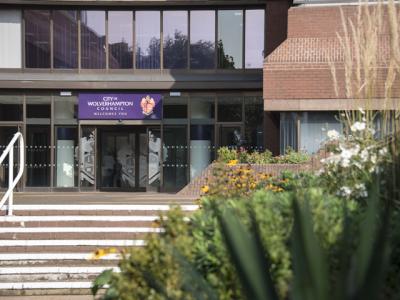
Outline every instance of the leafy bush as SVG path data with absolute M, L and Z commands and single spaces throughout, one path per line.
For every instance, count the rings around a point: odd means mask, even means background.
M 244 164 L 250 163 L 251 164 L 271 164 L 275 163 L 296 164 L 304 163 L 310 160 L 310 156 L 304 152 L 297 152 L 292 149 L 288 148 L 285 154 L 277 157 L 273 157 L 271 152 L 268 149 L 263 152 L 253 151 L 255 152 L 249 152 L 243 149 L 230 149 L 227 147 L 220 147 L 217 152 L 217 162 L 228 163 L 234 160 L 238 162 Z
M 113 273 L 109 280 L 110 287 L 106 294 L 107 299 L 192 299 L 190 296 L 196 282 L 189 288 L 186 281 L 188 276 L 182 265 L 182 261 L 186 261 L 194 267 L 194 271 L 205 281 L 220 299 L 243 299 L 238 276 L 230 260 L 218 222 L 218 218 L 215 207 L 220 210 L 231 209 L 247 227 L 251 228 L 251 219 L 248 214 L 249 209 L 254 211 L 256 220 L 259 225 L 262 243 L 269 252 L 271 263 L 270 269 L 272 278 L 280 296 L 284 299 L 288 295 L 292 278 L 291 254 L 289 244 L 293 221 L 292 203 L 294 196 L 302 202 L 308 200 L 315 223 L 314 228 L 321 239 L 324 249 L 332 249 L 342 230 L 343 213 L 342 215 L 343 202 L 335 197 L 327 195 L 320 189 L 308 189 L 300 193 L 284 192 L 278 194 L 267 191 L 259 190 L 250 198 L 242 197 L 235 199 L 203 198 L 201 202 L 201 209 L 193 214 L 188 222 L 184 220 L 184 215 L 179 209 L 175 209 L 168 213 L 167 218 L 162 218 L 160 225 L 166 230 L 159 236 L 150 236 L 147 245 L 142 248 L 130 249 L 129 255 L 125 255 L 120 263 L 121 273 Z M 351 215 L 357 211 L 357 204 L 349 200 L 346 204 Z

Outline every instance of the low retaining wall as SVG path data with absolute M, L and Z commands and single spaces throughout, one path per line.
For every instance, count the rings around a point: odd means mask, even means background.
M 270 174 L 274 176 L 278 176 L 284 171 L 290 171 L 296 173 L 307 171 L 314 171 L 320 169 L 320 157 L 313 156 L 309 162 L 301 164 L 250 164 L 251 168 L 257 173 L 264 173 Z M 189 196 L 200 196 L 201 187 L 205 185 L 207 181 L 207 178 L 211 177 L 213 168 L 215 164 L 213 163 L 208 166 L 199 176 L 195 178 L 178 193 L 178 195 Z M 240 166 L 240 164 L 237 165 Z

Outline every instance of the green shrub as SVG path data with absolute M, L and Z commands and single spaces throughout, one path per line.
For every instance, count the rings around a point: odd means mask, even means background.
M 167 219 L 161 219 L 161 226 L 166 230 L 159 236 L 151 236 L 146 247 L 131 249 L 129 253 L 120 263 L 121 273 L 113 274 L 110 281 L 110 288 L 107 293 L 111 299 L 165 299 L 165 294 L 171 299 L 192 299 L 189 292 L 185 286 L 185 272 L 176 258 L 176 252 L 185 258 L 218 295 L 218 299 L 243 299 L 238 278 L 225 246 L 215 211 L 215 207 L 232 209 L 246 226 L 250 226 L 249 209 L 255 211 L 261 234 L 262 241 L 270 255 L 271 263 L 271 274 L 280 296 L 286 299 L 289 292 L 292 275 L 291 256 L 289 246 L 289 241 L 293 222 L 292 201 L 294 194 L 301 201 L 308 200 L 315 220 L 315 229 L 320 237 L 325 248 L 330 250 L 337 239 L 342 229 L 342 212 L 343 202 L 335 197 L 327 195 L 320 189 L 307 189 L 302 192 L 285 192 L 276 194 L 268 191 L 258 191 L 251 198 L 227 199 L 203 198 L 201 202 L 202 209 L 194 213 L 190 218 L 189 222 L 185 221 L 183 213 L 176 208 L 167 214 Z M 357 205 L 351 201 L 345 202 L 351 213 L 356 211 Z
M 308 162 L 310 159 L 310 155 L 304 152 L 300 151 L 298 152 L 290 148 L 288 148 L 285 153 L 284 155 L 278 156 L 274 158 L 275 163 L 297 164 Z
M 227 147 L 222 147 L 217 150 L 217 160 L 221 162 L 227 163 L 232 160 L 236 160 L 237 158 L 237 151 L 234 149 L 230 149 Z

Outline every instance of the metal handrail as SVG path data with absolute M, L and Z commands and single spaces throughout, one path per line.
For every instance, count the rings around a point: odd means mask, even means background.
M 3 196 L 0 202 L 0 209 L 4 205 L 8 198 L 8 215 L 12 216 L 13 212 L 12 205 L 13 207 L 13 192 L 16 185 L 17 185 L 23 174 L 25 162 L 24 149 L 24 142 L 22 134 L 19 132 L 17 132 L 12 139 L 0 157 L 0 167 L 7 155 L 9 155 L 8 176 L 8 188 L 6 192 Z M 17 142 L 18 139 L 19 145 L 19 151 L 20 149 L 19 155 L 20 161 L 19 166 L 19 170 L 16 177 L 14 179 L 14 151 L 13 151 L 15 143 Z

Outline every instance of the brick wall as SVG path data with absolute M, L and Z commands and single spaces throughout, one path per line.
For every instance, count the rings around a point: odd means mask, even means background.
M 291 99 L 341 99 L 345 98 L 343 86 L 344 71 L 343 67 L 344 55 L 337 34 L 343 35 L 340 8 L 346 17 L 354 18 L 357 14 L 358 7 L 354 5 L 342 6 L 303 6 L 290 8 L 288 12 L 287 39 L 268 56 L 264 65 L 264 88 L 265 110 L 282 110 L 282 105 L 278 108 L 274 109 L 275 105 L 272 101 L 281 99 L 287 100 L 288 110 L 302 110 L 301 106 L 290 108 Z M 386 76 L 386 63 L 389 53 L 389 38 L 387 29 L 384 29 L 380 37 L 379 50 L 379 60 L 380 64 L 379 79 L 382 83 L 376 92 L 376 98 L 383 97 L 383 86 Z M 339 87 L 339 96 L 335 94 L 331 71 L 330 61 L 335 63 Z M 327 110 L 335 109 L 335 102 L 329 101 L 326 107 L 322 108 Z M 309 106 L 303 110 L 309 110 Z

